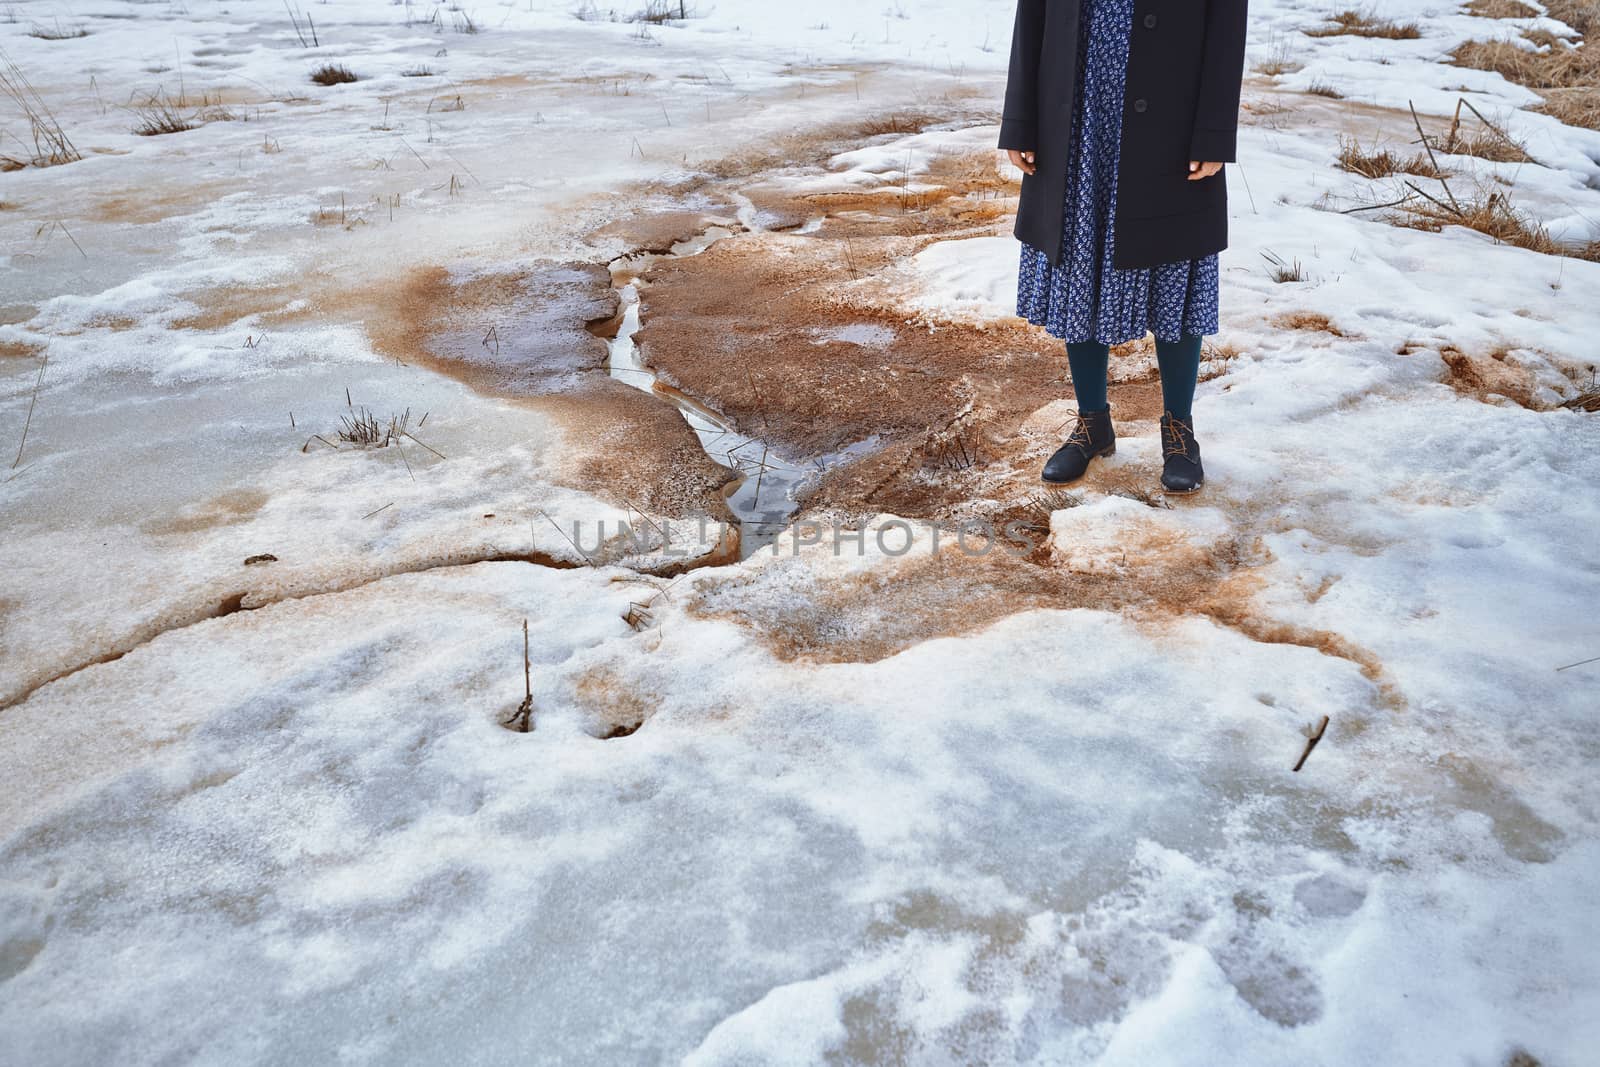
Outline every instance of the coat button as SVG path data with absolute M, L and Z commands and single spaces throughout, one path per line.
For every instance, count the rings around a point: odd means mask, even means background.
M 1158 23 L 1157 15 L 1152 13 L 1144 16 L 1143 25 L 1149 29 L 1154 29 Z
M 1148 104 L 1144 98 L 1134 100 L 1133 107 L 1134 111 L 1141 114 L 1147 112 Z

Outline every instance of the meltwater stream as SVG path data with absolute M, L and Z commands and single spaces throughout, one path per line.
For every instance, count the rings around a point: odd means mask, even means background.
M 659 379 L 655 372 L 643 364 L 634 336 L 640 327 L 641 300 L 636 279 L 654 260 L 693 256 L 737 231 L 715 225 L 694 238 L 673 245 L 667 253 L 625 257 L 611 263 L 612 274 L 630 279 L 618 287 L 625 314 L 610 348 L 607 366 L 611 376 L 674 404 L 695 431 L 704 450 L 713 460 L 740 472 L 725 498 L 740 530 L 740 559 L 746 558 L 777 539 L 798 510 L 797 493 L 806 481 L 835 465 L 871 452 L 878 444 L 877 434 L 828 454 L 800 459 L 782 455 L 760 439 L 740 433 L 719 413 Z

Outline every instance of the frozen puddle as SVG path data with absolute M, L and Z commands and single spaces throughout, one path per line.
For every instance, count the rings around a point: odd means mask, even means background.
M 814 343 L 821 345 L 831 342 L 852 344 L 864 347 L 879 348 L 887 348 L 896 341 L 897 336 L 893 330 L 875 323 L 850 323 L 842 326 L 816 329 L 812 332 Z
M 717 241 L 740 232 L 721 225 L 711 227 L 695 238 L 675 244 L 665 255 L 649 254 L 623 257 L 610 264 L 614 276 L 624 279 L 618 288 L 624 311 L 616 337 L 610 342 L 609 373 L 619 380 L 673 403 L 696 433 L 708 456 L 740 473 L 725 497 L 740 529 L 740 558 L 746 558 L 776 539 L 798 510 L 798 492 L 807 481 L 835 466 L 871 452 L 879 443 L 876 435 L 822 455 L 801 459 L 782 455 L 760 439 L 739 432 L 714 409 L 666 383 L 642 361 L 634 337 L 640 328 L 641 300 L 637 278 L 657 259 L 698 255 Z M 817 332 L 822 339 L 877 346 L 893 342 L 894 331 L 872 324 L 855 324 Z

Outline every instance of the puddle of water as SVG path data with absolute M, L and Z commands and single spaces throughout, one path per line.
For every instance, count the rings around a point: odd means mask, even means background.
M 831 328 L 819 328 L 812 331 L 813 343 L 821 345 L 833 342 L 854 344 L 862 347 L 887 348 L 895 342 L 897 335 L 893 329 L 874 323 L 853 323 Z
M 640 327 L 640 299 L 635 279 L 657 259 L 694 256 L 735 231 L 716 225 L 695 238 L 675 245 L 667 254 L 625 258 L 612 264 L 624 310 L 621 324 L 609 345 L 608 372 L 616 379 L 674 403 L 694 431 L 707 454 L 717 462 L 737 470 L 742 477 L 731 483 L 725 499 L 740 529 L 740 559 L 745 559 L 776 539 L 798 510 L 798 494 L 807 481 L 830 468 L 873 451 L 879 444 L 877 434 L 824 455 L 799 460 L 779 454 L 760 439 L 740 433 L 714 409 L 658 379 L 654 371 L 643 364 L 634 337 Z M 863 332 L 858 344 L 882 344 L 882 339 L 870 334 L 876 329 L 893 337 L 892 331 L 868 325 L 842 328 Z

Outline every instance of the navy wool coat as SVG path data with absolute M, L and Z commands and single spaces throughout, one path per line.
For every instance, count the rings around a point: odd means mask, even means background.
M 1118 172 L 1113 267 L 1142 268 L 1209 255 L 1227 246 L 1227 200 L 1224 174 L 1193 182 L 1187 179 L 1189 161 L 1234 162 L 1245 45 L 1247 0 L 1135 0 Z M 1078 72 L 1079 0 L 1018 0 L 999 148 L 1035 152 L 1036 174 L 1024 176 L 1014 235 L 1046 253 L 1054 264 L 1060 263 L 1069 146 Z

